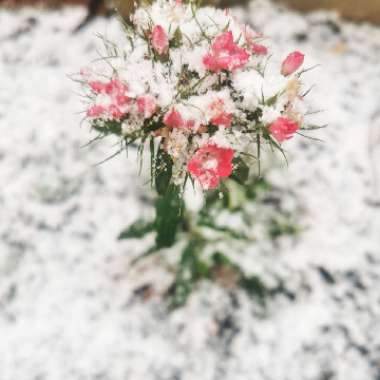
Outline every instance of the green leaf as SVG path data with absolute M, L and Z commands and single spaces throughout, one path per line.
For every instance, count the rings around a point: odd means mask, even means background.
M 260 135 L 258 132 L 256 135 L 257 150 L 258 164 L 258 175 L 260 178 L 261 174 L 261 144 Z
M 228 191 L 227 195 L 228 203 L 228 208 L 231 210 L 235 210 L 240 209 L 245 205 L 246 201 L 246 192 L 245 187 L 236 181 L 232 179 L 229 179 L 225 181 L 225 186 L 227 187 Z
M 265 305 L 266 298 L 269 294 L 267 287 L 265 285 L 259 277 L 252 275 L 254 276 L 243 276 L 240 281 L 240 286 L 252 297 L 256 298 L 259 302 L 260 304 Z
M 316 125 L 310 124 L 308 125 L 303 126 L 299 129 L 302 130 L 307 131 L 323 129 L 327 127 L 328 126 L 327 124 L 323 125 Z
M 155 226 L 153 222 L 147 222 L 141 219 L 140 219 L 135 222 L 129 227 L 120 233 L 119 237 L 118 238 L 119 240 L 130 239 L 138 239 L 143 237 L 147 234 L 153 231 Z
M 282 236 L 287 235 L 293 236 L 298 234 L 300 230 L 300 228 L 288 218 L 285 216 L 283 216 L 282 220 L 281 217 L 273 218 L 270 220 L 269 231 L 269 235 L 271 239 L 276 239 Z
M 278 97 L 278 94 L 277 94 L 273 96 L 268 99 L 265 104 L 270 107 L 274 105 L 277 101 Z
M 233 161 L 234 169 L 233 174 L 231 177 L 241 184 L 243 184 L 248 180 L 249 176 L 249 167 L 241 157 L 236 157 Z
M 231 260 L 224 254 L 220 252 L 215 252 L 212 256 L 213 265 L 216 266 L 233 266 L 233 264 Z
M 113 120 L 110 120 L 105 122 L 105 127 L 103 128 L 106 128 L 108 133 L 119 135 L 121 135 L 122 129 L 121 122 Z
M 170 42 L 170 47 L 175 48 L 181 47 L 183 38 L 182 33 L 180 27 L 177 27 L 174 33 L 173 37 Z
M 198 225 L 212 229 L 217 232 L 223 233 L 231 238 L 238 240 L 248 240 L 247 236 L 244 234 L 240 232 L 236 231 L 231 228 L 224 226 L 220 226 L 216 224 L 215 223 L 213 219 L 209 218 L 200 218 Z
M 106 122 L 98 120 L 95 120 L 92 125 L 92 128 L 101 133 L 104 135 L 108 135 L 113 134 L 120 136 L 122 131 L 121 123 L 117 121 L 106 121 Z
M 136 264 L 142 260 L 152 255 L 157 253 L 159 249 L 154 245 L 148 249 L 143 253 L 141 254 L 131 262 L 131 265 L 135 265 Z
M 247 292 L 249 296 L 256 298 L 260 304 L 265 305 L 265 301 L 267 296 L 269 296 L 269 291 L 264 283 L 259 277 L 254 275 L 250 276 L 246 276 L 242 271 L 240 267 L 229 259 L 226 255 L 220 252 L 215 252 L 212 257 L 214 267 L 224 267 L 222 266 L 230 267 L 236 271 L 240 278 L 239 282 L 239 286 Z
M 168 191 L 171 180 L 172 174 L 172 169 L 173 163 L 171 157 L 160 147 L 157 154 L 155 161 L 155 179 L 156 189 L 159 195 L 164 196 Z
M 200 260 L 199 256 L 204 243 L 200 240 L 195 239 L 191 239 L 184 249 L 179 263 L 179 267 L 173 288 L 174 291 L 171 306 L 174 308 L 180 307 L 184 305 L 192 291 L 194 286 L 197 281 L 203 278 L 208 278 L 210 275 L 210 267 L 204 262 Z
M 155 229 L 157 233 L 156 240 L 156 244 L 158 248 L 170 247 L 173 246 L 176 241 L 176 236 L 179 225 L 183 219 L 183 212 L 184 204 L 179 186 L 170 185 L 165 194 L 159 197 L 156 202 L 156 212 Z
M 246 187 L 246 195 L 248 199 L 252 200 L 256 200 L 258 196 L 263 195 L 261 194 L 267 193 L 271 190 L 271 186 L 270 185 L 264 177 L 260 177 L 255 179 L 252 183 L 250 181 L 249 186 Z
M 150 175 L 151 175 L 150 179 L 151 187 L 153 187 L 154 177 L 154 172 L 155 154 L 155 150 L 154 137 L 151 137 L 149 147 L 150 145 L 150 171 L 151 171 Z

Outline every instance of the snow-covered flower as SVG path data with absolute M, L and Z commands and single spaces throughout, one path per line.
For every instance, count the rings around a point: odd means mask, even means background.
M 96 96 L 96 101 L 94 105 L 90 106 L 87 112 L 87 116 L 91 118 L 97 118 L 102 116 L 109 119 L 119 120 L 127 113 L 128 109 L 127 107 L 131 100 L 128 93 L 128 86 L 116 77 L 106 82 L 98 81 L 100 80 L 90 81 L 88 84 L 91 89 Z
M 173 107 L 165 114 L 164 119 L 164 123 L 167 127 L 172 128 L 180 128 L 184 126 L 185 124 L 183 119 L 181 115 L 176 109 L 177 108 Z
M 258 41 L 261 40 L 263 37 L 261 33 L 257 33 L 251 29 L 248 25 L 244 25 L 243 30 L 243 35 L 245 39 L 249 49 L 253 54 L 260 55 L 267 55 L 268 53 L 268 48 Z
M 152 95 L 148 94 L 147 95 L 143 95 L 138 97 L 136 101 L 139 114 L 143 116 L 143 118 L 148 119 L 152 117 L 155 113 L 157 109 L 157 107 L 155 99 Z
M 204 56 L 203 61 L 204 65 L 211 71 L 217 72 L 221 70 L 227 70 L 232 71 L 238 68 L 242 68 L 248 61 L 249 57 L 249 53 L 244 49 L 235 44 L 233 40 L 233 35 L 231 31 L 229 31 L 224 33 L 217 37 L 213 43 L 211 48 L 211 52 Z
M 123 144 L 140 144 L 141 152 L 148 140 L 150 148 L 153 182 L 163 173 L 167 186 L 172 184 L 181 188 L 190 176 L 205 189 L 215 189 L 220 182 L 233 174 L 235 179 L 239 165 L 232 165 L 232 159 L 237 162 L 243 161 L 248 168 L 258 163 L 252 158 L 259 156 L 259 148 L 279 149 L 277 142 L 282 142 L 292 137 L 305 124 L 305 115 L 308 111 L 304 96 L 307 92 L 300 75 L 287 77 L 299 69 L 305 57 L 299 52 L 293 52 L 281 63 L 265 44 L 263 35 L 242 24 L 228 12 L 212 8 L 196 8 L 185 1 L 171 0 L 155 0 L 150 5 L 138 8 L 132 18 L 132 23 L 126 30 L 129 44 L 119 46 L 115 43 L 104 59 L 107 64 L 97 65 L 95 69 L 87 68 L 80 73 L 88 99 L 86 111 L 89 122 L 98 133 L 120 135 Z
M 233 115 L 225 110 L 225 104 L 223 100 L 221 99 L 217 99 L 209 105 L 209 109 L 211 116 L 211 120 L 210 120 L 213 125 L 227 127 L 227 128 L 231 126 L 232 120 Z
M 100 105 L 94 105 L 90 107 L 87 112 L 87 116 L 91 118 L 98 118 L 102 116 L 106 112 L 106 108 L 104 106 Z
M 229 177 L 233 171 L 232 160 L 235 152 L 231 149 L 225 148 L 212 144 L 207 145 L 202 147 L 193 155 L 188 164 L 188 169 L 192 176 L 199 181 L 204 189 L 213 189 L 218 187 L 221 178 Z
M 298 131 L 299 127 L 298 123 L 288 118 L 283 117 L 279 117 L 271 124 L 270 124 L 268 128 L 270 133 L 271 133 L 278 142 L 282 142 L 293 137 L 294 133 Z

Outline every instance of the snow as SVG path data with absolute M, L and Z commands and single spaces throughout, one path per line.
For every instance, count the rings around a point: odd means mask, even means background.
M 375 185 L 378 174 L 380 122 L 379 118 L 380 68 L 380 29 L 364 24 L 360 26 L 340 21 L 334 14 L 319 12 L 305 17 L 277 7 L 267 1 L 255 1 L 249 13 L 237 12 L 270 38 L 273 48 L 287 53 L 298 48 L 305 53 L 307 67 L 319 63 L 320 67 L 306 74 L 308 82 L 317 84 L 310 96 L 315 108 L 326 111 L 313 117 L 316 121 L 329 123 L 329 128 L 314 132 L 313 136 L 324 139 L 323 144 L 298 138 L 286 143 L 290 161 L 289 168 L 275 166 L 269 178 L 281 188 L 289 208 L 301 207 L 303 231 L 297 238 L 284 238 L 274 246 L 263 239 L 243 252 L 230 250 L 232 256 L 239 259 L 246 273 L 260 273 L 271 282 L 276 274 L 285 280 L 288 294 L 272 299 L 265 311 L 240 292 L 230 293 L 215 285 L 203 282 L 183 309 L 168 313 L 161 297 L 172 278 L 161 257 L 153 258 L 135 267 L 130 266 L 131 260 L 148 246 L 149 240 L 128 243 L 115 241 L 118 231 L 142 214 L 149 215 L 146 192 L 138 175 L 134 155 L 117 157 L 101 165 L 93 166 L 115 151 L 114 140 L 80 149 L 93 136 L 85 125 L 79 126 L 83 116 L 75 84 L 68 78 L 96 56 L 97 32 L 117 41 L 122 35 L 115 20 L 99 19 L 77 36 L 70 33 L 86 12 L 78 7 L 46 12 L 29 9 L 14 12 L 0 9 L 0 116 L 2 132 L 0 142 L 0 329 L 0 380 L 96 380 L 175 380 L 230 380 L 320 380 L 327 379 L 362 380 L 377 379 L 380 375 L 380 307 L 379 300 L 380 266 L 380 238 L 379 193 Z M 144 300 L 141 286 L 153 284 L 153 295 Z M 340 33 L 333 32 L 332 23 L 339 25 Z

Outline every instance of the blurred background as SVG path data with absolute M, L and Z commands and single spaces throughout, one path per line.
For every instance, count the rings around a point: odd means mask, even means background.
M 376 0 L 361 0 L 360 2 L 353 0 L 318 0 L 314 1 L 310 0 L 275 0 L 285 4 L 297 10 L 304 11 L 308 11 L 322 9 L 334 10 L 346 18 L 357 21 L 368 21 L 378 23 L 380 22 L 380 3 Z M 41 6 L 54 7 L 66 5 L 77 5 L 88 6 L 92 4 L 98 3 L 100 13 L 107 7 L 120 6 L 130 7 L 133 5 L 125 3 L 134 3 L 126 0 L 50 0 L 1 0 L 4 6 L 18 7 L 28 5 L 37 5 Z M 210 1 L 223 6 L 236 6 L 246 2 L 243 0 L 212 0 Z
M 152 213 L 133 155 L 118 157 L 96 166 L 114 150 L 114 140 L 82 148 L 93 136 L 84 122 L 78 86 L 70 77 L 96 58 L 102 42 L 96 37 L 99 33 L 114 41 L 123 41 L 123 33 L 112 11 L 117 5 L 124 16 L 130 13 L 133 4 L 120 0 L 109 2 L 78 0 L 0 0 L 0 221 L 0 380 L 380 380 L 380 59 L 380 0 L 251 0 L 243 3 L 225 0 L 215 5 L 231 6 L 237 17 L 268 36 L 272 50 L 284 55 L 295 49 L 305 52 L 306 66 L 321 65 L 306 74 L 307 82 L 316 84 L 310 96 L 317 120 L 328 127 L 311 135 L 325 142 L 295 138 L 285 146 L 289 157 L 289 168 L 279 158 L 265 174 L 273 190 L 263 205 L 254 205 L 255 241 L 249 246 L 228 246 L 231 255 L 249 275 L 256 275 L 277 290 L 267 298 L 265 308 L 238 288 L 206 282 L 199 284 L 184 307 L 168 313 L 165 297 L 172 280 L 176 251 L 149 259 L 131 268 L 131 261 L 149 246 L 149 238 L 137 241 L 116 241 L 120 230 L 141 216 Z M 275 222 L 269 234 L 263 226 L 267 213 Z M 285 222 L 275 215 L 290 216 Z

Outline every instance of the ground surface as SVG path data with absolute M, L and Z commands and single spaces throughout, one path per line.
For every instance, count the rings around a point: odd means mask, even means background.
M 380 223 L 379 194 L 376 187 L 379 157 L 375 142 L 380 128 L 379 104 L 380 82 L 380 30 L 373 27 L 338 24 L 327 14 L 310 15 L 306 18 L 278 9 L 266 2 L 259 2 L 247 17 L 285 52 L 298 47 L 306 53 L 308 66 L 318 62 L 323 66 L 308 77 L 319 86 L 314 90 L 315 108 L 328 110 L 319 117 L 330 124 L 330 128 L 315 135 L 327 141 L 321 144 L 298 139 L 287 144 L 291 163 L 289 169 L 274 169 L 269 177 L 285 192 L 293 192 L 304 211 L 301 223 L 306 229 L 297 239 L 284 239 L 275 245 L 262 241 L 241 253 L 241 261 L 247 273 L 273 273 L 286 280 L 288 295 L 273 299 L 264 313 L 242 293 L 231 295 L 216 286 L 203 284 L 183 309 L 167 314 L 160 295 L 171 277 L 156 261 L 131 270 L 129 263 L 148 243 L 119 243 L 114 239 L 121 227 L 133 221 L 139 214 L 148 212 L 142 198 L 145 192 L 137 175 L 133 158 L 119 157 L 100 166 L 92 166 L 112 152 L 112 143 L 79 149 L 90 137 L 87 127 L 78 128 L 82 117 L 75 86 L 67 77 L 96 56 L 95 31 L 117 38 L 119 34 L 115 21 L 97 20 L 90 28 L 75 36 L 69 33 L 84 16 L 84 10 L 72 9 L 42 13 L 27 9 L 14 13 L 0 10 L 0 184 L 0 380 L 7 380 L 307 380 L 378 380 L 380 376 Z M 156 291 L 145 303 L 137 289 L 148 283 L 154 283 Z
M 323 8 L 337 11 L 346 18 L 357 21 L 368 21 L 376 23 L 380 23 L 380 3 L 376 0 L 363 0 L 359 1 L 353 0 L 319 0 L 315 1 L 307 0 L 279 0 L 299 10 L 306 11 L 314 10 Z

